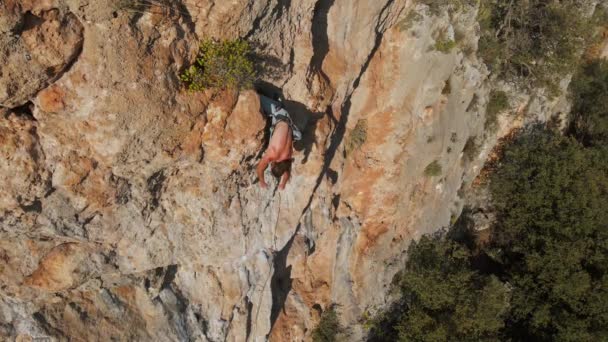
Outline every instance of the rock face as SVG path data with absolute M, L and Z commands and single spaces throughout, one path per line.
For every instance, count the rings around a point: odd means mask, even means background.
M 478 39 L 475 8 L 431 15 L 427 7 L 404 0 L 365 0 L 121 1 L 8 1 L 1 4 L 0 137 L 0 259 L 0 336 L 7 339 L 47 336 L 60 340 L 308 341 L 323 309 L 336 303 L 350 341 L 364 340 L 363 317 L 387 303 L 389 284 L 413 239 L 446 226 L 462 209 L 462 193 L 476 176 L 498 138 L 529 119 L 547 119 L 568 107 L 563 97 L 549 100 L 538 94 L 534 97 L 503 85 L 512 98 L 513 109 L 501 117 L 498 132 L 484 131 L 485 105 L 488 100 L 488 72 L 475 53 Z M 267 125 L 255 92 L 208 91 L 196 94 L 185 92 L 178 79 L 179 72 L 194 59 L 199 38 L 245 38 L 254 43 L 262 75 L 261 89 L 282 89 L 290 112 L 309 121 L 302 142 L 297 142 L 293 177 L 285 191 L 261 190 L 253 171 L 267 138 Z M 458 36 L 458 47 L 446 53 L 432 48 L 440 35 Z M 442 167 L 439 176 L 425 174 L 425 167 L 434 162 Z M 472 157 L 462 152 L 470 140 L 480 147 Z
M 24 104 L 39 91 L 60 77 L 65 70 L 74 62 L 80 53 L 82 47 L 83 33 L 83 27 L 79 20 L 73 13 L 63 10 L 54 1 L 21 1 L 7 0 L 0 9 L 0 30 L 2 34 L 0 41 L 0 61 L 1 65 L 0 74 L 0 105 L 6 107 L 16 107 Z

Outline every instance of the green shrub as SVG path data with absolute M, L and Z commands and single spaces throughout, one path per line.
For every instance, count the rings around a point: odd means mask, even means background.
M 418 22 L 422 19 L 422 15 L 421 15 L 413 9 L 407 14 L 407 16 L 406 17 L 400 20 L 397 24 L 397 26 L 400 32 L 402 32 L 410 30 L 416 22 Z
M 455 41 L 447 38 L 440 37 L 436 39 L 435 45 L 435 49 L 443 53 L 449 53 L 452 49 L 456 47 L 457 45 Z
M 479 54 L 495 73 L 503 77 L 523 77 L 528 85 L 545 87 L 553 94 L 557 93 L 559 81 L 574 69 L 587 41 L 592 35 L 592 22 L 585 11 L 589 8 L 587 0 L 564 0 L 560 1 L 540 0 L 485 0 L 480 2 L 479 19 L 482 34 L 479 43 Z
M 337 335 L 341 333 L 342 329 L 341 325 L 340 325 L 337 313 L 333 305 L 331 307 L 324 311 L 321 316 L 321 319 L 318 325 L 312 333 L 312 338 L 314 342 L 332 342 L 336 341 Z
M 367 138 L 367 120 L 362 119 L 357 122 L 354 128 L 351 132 L 346 142 L 346 153 L 349 154 L 354 151 L 360 148 L 365 142 Z
M 238 39 L 234 40 L 215 41 L 208 39 L 201 42 L 198 55 L 195 63 L 181 74 L 180 78 L 191 91 L 199 91 L 209 88 L 232 89 L 244 89 L 251 87 L 255 77 L 254 66 L 250 56 L 251 52 L 251 47 L 246 41 Z
M 439 15 L 441 12 L 441 7 L 446 7 L 452 10 L 458 10 L 462 9 L 465 5 L 469 6 L 473 6 L 477 0 L 419 0 L 419 2 L 424 4 L 428 6 L 430 11 L 431 15 Z
M 425 176 L 429 177 L 433 177 L 440 176 L 442 172 L 442 168 L 438 161 L 436 160 L 429 164 L 428 164 L 424 171 Z
M 502 162 L 491 179 L 490 188 L 498 216 L 494 239 L 497 258 L 504 267 L 505 278 L 514 288 L 510 318 L 511 325 L 507 332 L 511 340 L 526 340 L 547 341 L 551 340 L 588 341 L 605 340 L 608 335 L 608 246 L 608 204 L 606 200 L 608 192 L 608 151 L 604 148 L 586 148 L 575 140 L 541 128 L 534 128 L 523 135 L 506 148 Z
M 476 143 L 476 138 L 477 137 L 473 136 L 468 138 L 463 149 L 463 153 L 466 160 L 471 161 L 475 159 L 479 154 L 479 146 L 477 142 Z
M 441 234 L 432 236 L 423 236 L 420 241 L 411 245 L 407 252 L 408 258 L 404 269 L 395 276 L 394 282 L 401 296 L 401 301 L 387 312 L 381 314 L 371 330 L 372 341 L 472 341 L 497 339 L 504 324 L 504 317 L 508 311 L 509 290 L 494 276 L 483 275 L 472 268 L 473 252 L 465 246 Z
M 572 124 L 571 131 L 577 139 L 587 145 L 595 145 L 599 146 L 608 144 L 608 62 L 604 61 L 591 61 L 577 72 L 570 85 L 572 105 Z
M 495 91 L 495 90 L 490 93 L 489 100 L 486 110 L 486 120 L 483 127 L 487 130 L 492 130 L 496 129 L 498 121 L 498 114 L 504 110 L 508 109 L 510 107 L 509 100 L 507 94 L 503 91 Z
M 570 136 L 562 136 L 556 131 L 537 126 L 524 130 L 505 146 L 489 184 L 495 222 L 487 235 L 474 236 L 470 232 L 473 216 L 463 214 L 446 236 L 425 236 L 408 250 L 408 262 L 394 280 L 402 298 L 372 320 L 371 341 L 588 341 L 606 341 L 608 336 L 608 178 L 608 153 L 603 134 L 596 131 L 595 127 L 606 127 L 608 116 L 603 115 L 607 81 L 605 65 L 591 64 L 575 77 L 572 87 L 574 121 L 586 113 L 591 113 L 591 120 L 574 128 Z M 465 147 L 474 144 L 474 138 L 469 138 Z

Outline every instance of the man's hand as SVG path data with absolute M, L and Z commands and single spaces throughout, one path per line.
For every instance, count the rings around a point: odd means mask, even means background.
M 260 184 L 260 186 L 265 190 L 268 186 L 264 178 L 264 172 L 270 162 L 270 157 L 269 159 L 268 154 L 265 154 L 260 161 L 256 169 L 256 170 Z
M 282 190 L 285 188 L 286 184 L 290 177 L 290 173 L 291 172 L 287 171 L 282 175 L 281 181 L 279 185 L 279 189 Z

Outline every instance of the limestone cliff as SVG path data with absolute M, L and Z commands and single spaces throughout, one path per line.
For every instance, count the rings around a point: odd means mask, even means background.
M 568 104 L 562 96 L 549 100 L 541 94 L 527 94 L 500 83 L 512 98 L 512 108 L 501 116 L 497 132 L 483 130 L 490 80 L 485 65 L 475 56 L 479 36 L 475 6 L 430 13 L 428 7 L 408 0 L 202 0 L 132 1 L 94 0 L 6 0 L 0 4 L 0 188 L 0 337 L 7 339 L 50 336 L 57 340 L 252 341 L 307 341 L 323 310 L 335 303 L 352 342 L 365 338 L 362 317 L 387 303 L 390 283 L 412 239 L 446 226 L 463 208 L 462 198 L 500 136 L 531 119 L 545 120 L 564 111 Z M 194 59 L 198 41 L 204 37 L 223 38 L 243 37 L 254 43 L 265 87 L 283 90 L 290 111 L 309 120 L 302 143 L 297 143 L 293 176 L 285 191 L 261 190 L 253 171 L 267 138 L 267 125 L 254 91 L 186 93 L 179 81 L 178 73 Z M 443 52 L 433 48 L 442 35 L 458 41 L 456 48 Z M 425 168 L 434 162 L 440 166 L 440 176 L 425 175 Z M 480 146 L 471 157 L 463 153 L 467 142 Z

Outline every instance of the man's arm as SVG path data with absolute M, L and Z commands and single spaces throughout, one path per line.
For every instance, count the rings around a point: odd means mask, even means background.
M 286 171 L 282 176 L 281 181 L 279 185 L 279 189 L 282 190 L 284 189 L 286 184 L 290 177 L 290 171 Z
M 260 184 L 261 188 L 267 188 L 267 184 L 265 181 L 264 176 L 264 172 L 270 162 L 270 159 L 267 154 L 265 154 L 260 161 L 256 169 L 257 174 Z
M 269 163 L 277 159 L 277 153 L 275 149 L 271 146 L 265 152 L 256 169 L 257 174 L 260 182 L 260 186 L 263 188 L 267 188 L 267 184 L 265 181 L 264 176 L 264 172 L 266 169 Z

